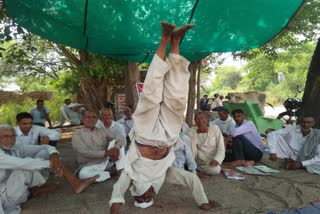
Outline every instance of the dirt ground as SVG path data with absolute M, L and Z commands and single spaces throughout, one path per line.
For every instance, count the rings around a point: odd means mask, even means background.
M 231 214 L 249 214 L 264 213 L 267 211 L 279 211 L 306 206 L 310 204 L 320 202 L 320 189 L 319 176 L 310 174 L 303 170 L 291 171 L 280 170 L 280 173 L 273 176 L 263 176 L 245 175 L 245 180 L 237 180 L 227 179 L 221 174 L 202 181 L 205 190 L 209 199 L 215 200 L 221 203 L 224 207 L 208 211 L 203 211 L 198 209 L 189 189 L 186 187 L 165 183 L 163 187 L 155 199 L 155 205 L 146 209 L 135 208 L 133 204 L 133 199 L 128 191 L 126 194 L 126 204 L 121 207 L 120 213 L 140 214 L 157 213 L 191 214 L 204 213 Z M 69 185 L 63 180 L 59 179 L 60 185 L 59 189 L 51 194 L 30 200 L 23 205 L 23 214 L 40 214 L 44 213 L 49 214 L 57 213 L 62 214 L 69 214 L 73 213 L 80 214 L 93 213 L 91 214 L 109 213 L 108 201 L 110 200 L 113 185 L 117 180 L 113 178 L 101 183 L 97 183 L 92 185 L 82 193 L 78 194 L 73 193 Z M 64 132 L 62 140 L 57 147 L 60 152 L 66 166 L 72 171 L 76 169 L 76 163 L 75 156 L 70 141 L 70 137 L 75 128 L 62 130 Z M 270 163 L 267 159 L 266 154 L 262 162 L 278 170 L 282 162 Z

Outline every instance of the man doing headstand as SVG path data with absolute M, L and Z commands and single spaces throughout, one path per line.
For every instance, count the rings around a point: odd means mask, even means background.
M 130 133 L 131 143 L 130 147 L 125 158 L 125 167 L 118 181 L 114 186 L 110 202 L 111 208 L 111 213 L 119 213 L 120 205 L 124 203 L 124 194 L 129 187 L 131 180 L 133 185 L 131 186 L 130 191 L 135 200 L 136 206 L 145 208 L 153 204 L 153 198 L 158 192 L 165 180 L 171 183 L 188 186 L 192 190 L 192 194 L 200 208 L 207 210 L 218 205 L 208 201 L 202 185 L 197 175 L 187 171 L 170 167 L 175 158 L 173 149 L 179 138 L 179 133 L 182 125 L 188 89 L 188 82 L 190 74 L 187 70 L 189 63 L 186 59 L 179 55 L 179 44 L 186 31 L 187 31 L 195 25 L 185 25 L 179 28 L 175 28 L 173 24 L 162 22 L 162 34 L 159 47 L 149 68 L 144 84 L 144 88 L 135 112 L 133 116 L 134 126 Z M 166 48 L 171 41 L 170 54 L 166 59 Z

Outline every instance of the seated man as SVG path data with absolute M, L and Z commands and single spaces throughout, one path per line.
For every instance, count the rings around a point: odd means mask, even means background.
M 62 125 L 66 122 L 64 121 L 70 122 L 71 120 L 67 114 L 68 108 L 68 107 L 71 103 L 71 99 L 65 99 L 64 102 L 63 106 L 61 106 L 60 111 L 60 121 L 59 126 L 64 126 Z
M 260 161 L 263 155 L 265 149 L 262 140 L 258 131 L 254 123 L 250 121 L 246 121 L 244 113 L 242 109 L 235 109 L 232 113 L 234 119 L 236 123 L 235 128 L 231 131 L 230 135 L 226 137 L 226 142 L 232 141 L 231 147 L 232 149 L 232 155 L 228 158 L 232 161 L 225 163 L 234 166 L 241 166 L 241 165 L 249 167 L 254 165 L 256 161 Z
M 286 164 L 286 169 L 300 169 L 304 168 L 310 173 L 315 173 L 320 174 L 320 130 L 311 128 L 315 125 L 314 117 L 310 115 L 302 116 L 301 125 L 290 125 L 283 129 L 271 132 L 268 135 L 268 142 L 270 149 L 270 160 L 274 161 L 278 158 L 287 159 Z
M 197 164 L 193 156 L 191 148 L 192 148 L 192 144 L 191 140 L 189 136 L 183 132 L 183 127 L 180 133 L 180 142 L 181 144 L 179 148 L 177 149 L 175 149 L 175 157 L 176 157 L 172 165 L 173 167 L 185 170 L 186 169 L 191 172 L 195 174 L 196 174 Z
M 44 107 L 44 101 L 42 100 L 37 100 L 36 103 L 37 107 L 32 109 L 30 113 L 32 115 L 33 119 L 33 124 L 45 127 L 45 124 L 46 120 L 48 121 L 49 125 L 49 127 L 53 127 L 52 126 L 49 114 L 50 111 L 49 110 L 45 105 Z
M 52 146 L 56 146 L 57 142 L 60 138 L 61 137 L 61 133 L 57 131 L 36 125 L 33 125 L 33 119 L 32 115 L 26 112 L 21 112 L 16 115 L 17 126 L 15 128 L 17 143 L 21 143 L 33 145 L 44 144 L 48 144 Z
M 90 111 L 86 111 L 83 119 L 84 127 L 79 130 L 75 132 L 72 138 L 72 145 L 77 154 L 77 161 L 80 167 L 79 176 L 81 178 L 86 178 L 98 174 L 101 176 L 97 181 L 98 182 L 104 181 L 110 177 L 109 172 L 114 165 L 116 163 L 117 170 L 121 170 L 123 167 L 123 163 L 122 156 L 124 156 L 124 152 L 120 153 L 120 147 L 124 144 L 125 138 L 121 135 L 113 132 L 108 129 L 104 128 L 96 128 L 95 126 L 97 122 L 97 114 Z M 115 139 L 115 142 L 111 144 L 111 140 Z
M 86 188 L 99 177 L 97 176 L 84 180 L 80 180 L 73 176 L 67 168 L 63 165 L 55 148 L 47 145 L 39 145 L 15 144 L 15 130 L 8 125 L 0 125 L 0 193 L 0 213 L 20 213 L 21 209 L 19 205 L 27 201 L 29 196 L 33 197 L 53 191 L 57 188 L 58 184 L 53 184 L 44 186 L 44 184 L 48 178 L 48 169 L 51 168 L 54 172 L 56 176 L 63 177 L 71 186 L 75 193 L 79 193 L 86 189 Z
M 83 104 L 75 103 L 71 103 L 66 110 L 67 116 L 69 117 L 71 125 L 80 125 L 83 117 L 86 110 Z
M 118 120 L 117 122 L 121 124 L 124 128 L 126 135 L 128 135 L 131 130 L 133 126 L 132 112 L 131 108 L 127 107 L 126 108 L 125 106 L 124 111 L 125 116 Z
M 204 96 L 200 98 L 199 103 L 199 108 L 204 111 L 209 109 L 211 107 L 208 107 L 209 103 L 208 105 L 209 100 L 208 99 L 208 95 L 202 95 Z
M 210 125 L 217 125 L 220 129 L 224 137 L 230 135 L 231 132 L 235 126 L 235 122 L 231 116 L 229 114 L 228 110 L 222 107 L 217 107 L 216 110 L 218 113 L 219 118 L 215 119 L 214 121 L 210 122 Z
M 104 128 L 108 129 L 115 134 L 119 134 L 122 135 L 125 140 L 123 147 L 124 148 L 126 148 L 126 135 L 124 127 L 119 123 L 113 120 L 113 114 L 110 108 L 104 108 L 100 110 L 100 116 L 102 120 L 103 121 L 99 120 L 97 121 L 96 126 L 98 128 Z
M 192 194 L 201 209 L 210 209 L 217 205 L 208 201 L 202 185 L 198 177 L 192 173 L 183 170 L 170 167 L 175 159 L 174 151 L 174 147 L 179 137 L 187 97 L 189 76 L 188 67 L 189 63 L 186 59 L 179 55 L 179 44 L 186 31 L 193 27 L 193 25 L 186 25 L 180 28 L 175 29 L 174 25 L 162 21 L 162 34 L 159 47 L 148 70 L 144 85 L 143 91 L 140 97 L 135 113 L 133 114 L 134 126 L 132 131 L 130 132 L 131 144 L 125 158 L 125 167 L 118 181 L 114 186 L 110 202 L 112 214 L 119 213 L 120 206 L 125 202 L 124 195 L 132 180 L 132 185 L 130 191 L 135 201 L 135 206 L 145 208 L 151 206 L 154 202 L 153 198 L 159 191 L 165 180 L 172 183 L 188 186 L 192 190 Z M 168 58 L 165 57 L 167 45 L 171 40 L 170 53 Z
M 192 142 L 192 152 L 198 166 L 198 174 L 200 178 L 207 178 L 207 175 L 216 175 L 220 173 L 221 169 L 220 165 L 224 159 L 225 155 L 225 148 L 222 133 L 216 125 L 209 126 L 208 122 L 208 118 L 206 114 L 202 111 L 198 111 L 195 115 L 195 121 L 197 125 L 197 128 L 192 128 L 189 134 Z

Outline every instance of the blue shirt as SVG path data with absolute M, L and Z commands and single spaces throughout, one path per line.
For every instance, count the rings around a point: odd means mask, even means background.
M 224 121 L 219 118 L 209 123 L 211 125 L 213 124 L 218 126 L 223 134 L 225 134 L 229 135 L 234 128 L 236 124 L 235 123 L 233 119 L 229 115 L 228 118 Z
M 45 124 L 46 119 L 46 115 L 49 113 L 49 109 L 45 106 L 44 105 L 43 109 L 39 110 L 38 108 L 33 108 L 30 113 L 32 115 L 33 119 L 33 123 L 40 123 Z

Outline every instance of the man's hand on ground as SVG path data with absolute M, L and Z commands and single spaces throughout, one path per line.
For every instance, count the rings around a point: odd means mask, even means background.
M 220 165 L 218 161 L 217 160 L 213 160 L 210 162 L 210 166 L 214 167 Z
M 41 136 L 40 143 L 41 144 L 49 144 L 49 143 L 50 140 L 48 136 Z
M 301 169 L 303 168 L 302 162 L 298 161 L 293 161 L 289 162 L 286 166 L 286 169 L 290 170 Z
M 277 159 L 277 155 L 274 153 L 270 153 L 269 160 L 274 161 L 278 160 Z
M 106 156 L 110 157 L 113 162 L 117 162 L 115 161 L 119 160 L 119 154 L 120 152 L 118 148 L 114 148 L 107 150 L 105 153 L 105 157 L 108 157 Z

